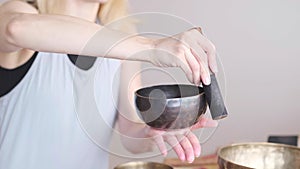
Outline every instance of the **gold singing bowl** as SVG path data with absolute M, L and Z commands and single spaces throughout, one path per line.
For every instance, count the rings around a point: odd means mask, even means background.
M 218 153 L 218 163 L 221 169 L 300 169 L 300 148 L 293 146 L 285 145 L 281 144 L 267 143 L 244 143 L 240 144 L 235 144 L 221 148 Z
M 130 162 L 116 166 L 114 169 L 174 169 L 170 166 L 165 164 L 153 162 L 143 162 L 139 161 L 137 162 Z

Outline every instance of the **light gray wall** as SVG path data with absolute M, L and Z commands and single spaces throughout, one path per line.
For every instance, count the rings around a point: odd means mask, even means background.
M 211 138 L 206 141 L 203 139 L 203 153 L 207 154 L 215 152 L 218 147 L 235 142 L 254 141 L 266 141 L 269 134 L 276 134 L 281 135 L 300 134 L 300 45 L 300 9 L 300 1 L 296 0 L 247 0 L 206 1 L 192 0 L 185 1 L 181 0 L 130 0 L 132 6 L 133 12 L 160 12 L 169 13 L 186 19 L 194 24 L 203 27 L 207 35 L 215 44 L 219 53 L 219 56 L 224 68 L 225 78 L 221 79 L 223 91 L 226 96 L 226 102 L 230 115 L 227 119 L 221 122 L 218 128 Z M 152 81 L 161 82 L 166 80 L 150 73 L 145 80 L 149 83 Z M 118 163 L 124 159 L 113 157 L 112 164 Z M 154 160 L 162 160 L 159 157 Z

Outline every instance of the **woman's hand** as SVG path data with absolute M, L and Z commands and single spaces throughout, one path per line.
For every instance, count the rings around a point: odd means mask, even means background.
M 205 118 L 201 118 L 198 122 L 190 128 L 180 130 L 168 131 L 158 130 L 151 128 L 149 128 L 149 130 L 148 134 L 153 140 L 158 147 L 161 153 L 165 156 L 167 155 L 167 151 L 166 144 L 164 143 L 168 143 L 176 153 L 179 159 L 183 161 L 193 162 L 195 158 L 195 157 L 199 157 L 201 152 L 201 147 L 198 139 L 196 135 L 190 130 L 193 130 L 205 127 L 216 127 L 218 124 L 218 122 L 210 119 Z
M 159 39 L 154 41 L 154 51 L 153 55 L 150 59 L 151 63 L 157 66 L 164 67 L 180 67 L 185 73 L 190 82 L 198 85 L 201 81 L 205 84 L 210 84 L 210 70 L 215 73 L 217 72 L 216 53 L 215 47 L 212 42 L 202 35 L 200 28 L 194 28 L 187 31 L 171 37 Z

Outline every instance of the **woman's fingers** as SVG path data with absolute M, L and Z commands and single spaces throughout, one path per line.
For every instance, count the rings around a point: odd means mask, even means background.
M 210 72 L 217 72 L 216 51 L 215 46 L 204 36 L 196 29 L 191 29 L 191 30 L 178 34 L 172 37 L 164 38 L 156 40 L 154 44 L 154 49 L 157 49 L 159 51 L 167 51 L 157 56 L 157 53 L 153 54 L 153 57 L 150 57 L 150 62 L 158 66 L 165 67 L 163 66 L 171 67 L 178 66 L 183 70 L 190 82 L 192 82 L 197 85 L 199 85 L 201 80 L 206 85 L 210 84 Z
M 203 42 L 202 42 L 198 45 L 201 45 L 207 55 L 208 63 L 209 66 L 211 71 L 215 73 L 217 73 L 218 69 L 217 66 L 216 55 L 216 51 L 215 47 L 212 42 L 207 39 L 206 39 L 202 41 L 205 41 Z
M 192 45 L 190 51 L 192 54 L 197 60 L 200 67 L 200 73 L 201 79 L 204 84 L 209 85 L 211 80 L 210 77 L 210 68 L 209 70 L 207 55 L 200 46 L 196 45 Z
M 213 73 L 217 73 L 218 72 L 217 59 L 215 51 L 214 53 L 209 52 L 208 54 L 207 52 L 208 60 L 208 64 L 210 68 L 210 69 Z
M 201 148 L 200 143 L 198 139 L 193 132 L 189 131 L 191 132 L 188 132 L 186 136 L 189 140 L 194 150 L 194 153 L 195 157 L 199 157 L 201 153 Z
M 158 136 L 154 136 L 154 138 L 153 138 L 155 142 L 163 156 L 166 156 L 167 154 L 167 150 L 163 137 L 160 135 L 156 135 Z
M 191 81 L 195 84 L 199 85 L 200 83 L 200 74 L 201 70 L 200 65 L 195 56 L 192 54 L 190 49 L 186 47 L 185 47 L 184 51 L 185 58 L 192 72 L 193 76 L 193 81 Z
M 216 48 L 214 44 L 208 39 L 203 35 L 201 28 L 196 28 L 191 30 L 194 30 L 197 34 L 199 36 L 194 36 L 197 37 L 197 44 L 204 50 L 207 55 L 208 63 L 209 67 L 212 72 L 217 73 L 218 71 L 216 53 Z
M 174 135 L 175 134 L 170 134 L 164 135 L 164 139 L 172 148 L 180 159 L 183 161 L 187 160 L 190 163 L 194 161 L 195 157 L 196 157 L 200 156 L 201 148 L 200 144 L 197 137 L 191 132 L 189 131 L 190 132 L 186 132 L 186 134 L 182 134 L 182 133 Z
M 205 53 L 199 46 L 195 46 L 194 48 L 188 47 L 183 47 L 185 59 L 186 60 L 185 62 L 181 61 L 181 64 L 180 64 L 183 70 L 186 69 L 186 63 L 189 67 L 190 68 L 186 71 L 184 71 L 188 73 L 191 72 L 192 74 L 192 82 L 197 85 L 199 85 L 201 80 L 204 84 L 209 85 L 211 80 L 210 79 L 210 70 L 209 70 L 207 57 Z
M 148 129 L 148 126 L 146 126 L 148 131 L 149 132 L 147 132 L 150 137 L 152 137 L 153 140 L 159 149 L 163 156 L 166 156 L 167 154 L 167 148 L 164 140 L 164 136 L 166 132 L 161 130 L 157 130 L 149 127 Z
M 191 69 L 188 65 L 188 63 L 181 61 L 177 61 L 181 63 L 178 63 L 179 66 L 183 71 L 188 79 L 191 83 L 195 83 L 193 82 L 194 80 L 192 79 L 194 79 L 193 75 L 193 71 Z
M 198 122 L 189 129 L 185 129 L 173 131 L 166 132 L 164 131 L 160 131 L 153 129 L 151 129 L 150 135 L 153 136 L 153 139 L 162 154 L 162 155 L 166 156 L 167 154 L 167 148 L 165 142 L 169 144 L 175 152 L 180 160 L 184 161 L 186 160 L 190 163 L 194 161 L 195 157 L 199 157 L 201 153 L 201 148 L 200 143 L 198 139 L 191 130 L 194 130 L 199 128 L 208 127 L 215 127 L 218 125 L 218 121 L 207 118 L 201 118 Z
M 152 132 L 150 132 L 154 141 L 158 147 L 161 153 L 165 156 L 167 155 L 167 150 L 166 143 L 169 144 L 177 155 L 180 160 L 184 161 L 193 162 L 195 158 L 195 157 L 199 157 L 201 152 L 201 148 L 200 143 L 198 139 L 189 129 L 185 129 L 167 132 L 162 133 L 159 131 L 154 130 L 156 129 L 152 129 Z M 203 120 L 199 122 L 199 126 L 204 126 L 211 122 L 207 121 L 209 120 Z
M 174 135 L 168 135 L 166 136 L 165 137 L 165 141 L 170 145 L 177 155 L 178 157 L 181 161 L 185 161 L 186 159 L 185 153 L 181 145 L 181 143 L 180 145 L 177 139 Z
M 192 163 L 194 161 L 195 157 L 194 149 L 189 139 L 185 136 L 180 134 L 181 135 L 176 135 L 176 137 L 182 148 L 185 154 L 186 160 L 190 163 Z
M 200 83 L 200 78 L 204 84 L 209 85 L 211 80 L 210 79 L 210 71 L 215 72 L 216 68 L 215 48 L 212 43 L 201 34 L 197 31 L 193 31 L 185 36 L 181 41 L 182 44 L 184 44 L 182 48 L 183 48 L 184 53 L 186 61 L 192 71 L 193 75 L 193 83 L 199 85 Z M 213 70 L 210 69 L 213 68 Z

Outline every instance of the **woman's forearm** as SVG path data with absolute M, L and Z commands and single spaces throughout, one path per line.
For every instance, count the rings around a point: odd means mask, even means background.
M 147 60 L 142 57 L 130 57 L 133 55 L 141 51 L 147 50 L 152 48 L 152 40 L 138 36 L 133 36 L 129 37 L 129 34 L 113 30 L 94 23 L 70 16 L 56 15 L 25 14 L 16 14 L 7 25 L 7 34 L 9 43 L 10 43 L 20 48 L 25 48 L 39 51 L 48 52 L 65 53 L 85 55 L 102 57 L 103 56 L 111 58 L 145 61 Z
M 121 67 L 120 84 L 119 89 L 118 106 L 118 118 L 117 122 L 118 126 L 118 131 L 120 132 L 122 143 L 126 149 L 133 153 L 139 153 L 148 152 L 153 149 L 153 143 L 151 139 L 148 135 L 149 126 L 148 128 L 145 123 L 140 120 L 137 114 L 134 104 L 134 93 L 137 89 L 141 87 L 141 78 L 140 74 L 136 74 L 141 70 L 141 63 L 139 62 L 123 61 Z

